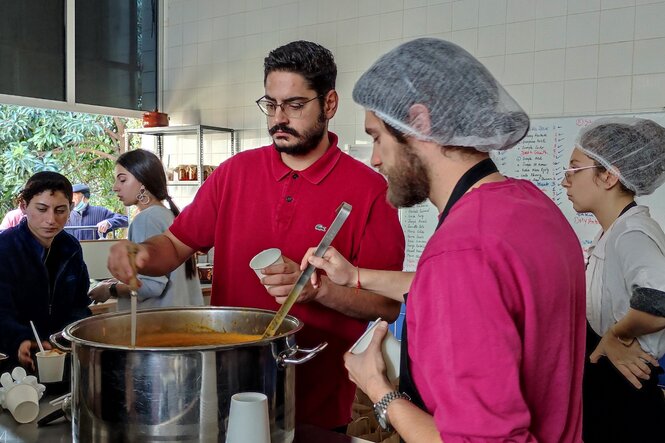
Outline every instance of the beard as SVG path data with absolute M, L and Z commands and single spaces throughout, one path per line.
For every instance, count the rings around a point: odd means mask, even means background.
M 281 153 L 285 153 L 294 156 L 303 156 L 314 150 L 320 143 L 324 136 L 326 128 L 326 120 L 325 115 L 322 110 L 314 126 L 301 134 L 293 128 L 283 124 L 279 124 L 274 126 L 269 129 L 269 133 L 272 137 L 276 131 L 281 131 L 290 134 L 299 139 L 295 145 L 287 146 L 279 146 L 278 141 L 273 138 L 273 142 L 277 151 Z
M 388 201 L 396 208 L 403 207 L 411 207 L 424 201 L 429 197 L 430 189 L 430 184 L 428 174 L 424 164 L 421 159 L 414 154 L 411 147 L 407 144 L 402 144 L 397 164 L 389 169 L 382 171 L 386 177 L 389 185 L 387 196 Z

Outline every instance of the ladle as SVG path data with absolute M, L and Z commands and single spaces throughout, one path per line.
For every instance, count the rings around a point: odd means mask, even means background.
M 282 322 L 306 285 L 315 269 L 313 265 L 309 264 L 303 272 L 301 273 L 286 299 L 264 332 L 262 338 L 266 338 L 274 336 Z M 324 235 L 313 255 L 321 258 L 350 214 L 352 206 L 344 201 L 337 210 L 336 216 L 333 222 Z

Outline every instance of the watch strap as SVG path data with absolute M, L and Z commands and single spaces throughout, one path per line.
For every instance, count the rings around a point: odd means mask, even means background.
M 374 404 L 374 411 L 378 421 L 381 427 L 387 431 L 391 431 L 392 427 L 389 420 L 387 412 L 388 405 L 394 400 L 399 399 L 405 399 L 411 402 L 411 398 L 405 393 L 397 391 L 391 391 L 383 396 L 378 402 Z
M 109 292 L 112 297 L 118 298 L 118 292 L 116 287 L 118 283 L 116 281 L 109 286 Z

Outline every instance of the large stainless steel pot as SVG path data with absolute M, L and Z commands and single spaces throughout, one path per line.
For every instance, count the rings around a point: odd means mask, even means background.
M 83 319 L 66 327 L 62 333 L 52 335 L 51 340 L 60 348 L 72 353 L 72 415 L 74 440 L 84 442 L 149 441 L 224 441 L 231 396 L 237 392 L 252 391 L 265 393 L 268 397 L 272 442 L 291 442 L 294 436 L 295 414 L 295 364 L 305 363 L 325 347 L 326 342 L 314 349 L 298 349 L 294 335 L 303 325 L 295 317 L 287 316 L 277 335 L 271 338 L 233 345 L 162 348 L 130 348 L 130 314 L 114 313 Z M 261 335 L 274 315 L 273 311 L 245 308 L 204 308 L 144 310 L 137 313 L 137 335 L 162 332 L 192 332 L 203 329 Z M 71 348 L 62 345 L 63 338 L 71 343 Z M 299 359 L 297 353 L 305 353 Z

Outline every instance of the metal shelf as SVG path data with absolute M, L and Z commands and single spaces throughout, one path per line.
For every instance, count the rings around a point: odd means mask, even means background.
M 153 136 L 157 138 L 157 155 L 163 160 L 163 137 L 173 136 L 194 135 L 198 135 L 198 157 L 197 180 L 188 182 L 180 181 L 169 181 L 168 186 L 200 186 L 203 182 L 203 169 L 204 163 L 203 154 L 203 135 L 211 133 L 230 133 L 231 155 L 235 155 L 239 151 L 238 146 L 238 140 L 236 136 L 236 130 L 229 128 L 218 127 L 205 125 L 179 125 L 175 126 L 155 127 L 146 128 L 126 129 L 125 134 L 125 149 L 129 150 L 129 143 L 131 135 L 142 135 Z

